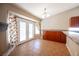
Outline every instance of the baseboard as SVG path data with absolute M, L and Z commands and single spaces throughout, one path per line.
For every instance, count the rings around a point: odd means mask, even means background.
M 7 56 L 14 50 L 16 46 L 12 46 L 14 47 L 11 47 L 8 51 L 3 54 L 3 56 Z
M 73 56 L 71 51 L 68 45 L 66 43 L 66 46 L 71 56 Z

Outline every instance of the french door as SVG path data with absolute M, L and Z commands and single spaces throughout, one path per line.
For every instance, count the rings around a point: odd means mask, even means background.
M 9 14 L 7 22 L 8 22 L 8 29 L 7 33 L 8 41 L 9 45 L 17 45 L 29 40 L 30 40 L 35 37 L 35 34 L 41 34 L 39 32 L 39 28 L 38 27 L 40 26 L 36 26 L 35 23 L 36 22 L 30 21 L 28 20 L 14 15 L 13 14 Z
M 34 23 L 30 21 L 29 24 L 29 39 L 32 39 L 34 36 L 34 27 L 35 29 Z
M 18 18 L 18 23 L 19 21 L 18 25 L 19 24 L 18 30 L 19 28 L 19 42 L 20 44 L 27 41 L 32 39 L 33 37 L 34 39 L 35 29 L 34 31 L 35 25 L 34 27 L 34 22 L 24 19 Z
M 27 25 L 26 27 L 27 24 L 25 20 L 23 19 L 19 19 L 19 37 L 20 37 L 19 41 L 22 42 L 26 41 L 27 39 Z

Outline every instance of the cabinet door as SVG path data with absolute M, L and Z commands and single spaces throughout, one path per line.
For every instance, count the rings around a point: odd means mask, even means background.
M 57 33 L 55 32 L 49 31 L 45 31 L 44 35 L 43 36 L 44 39 L 49 40 L 56 40 L 56 37 Z
M 64 32 L 58 31 L 45 31 L 44 36 L 43 34 L 43 39 L 48 40 L 59 42 L 66 43 L 66 35 L 62 33 Z
M 75 16 L 77 17 L 72 17 L 70 20 L 70 27 L 79 27 L 79 16 Z
M 66 43 L 66 35 L 62 32 L 60 32 L 60 42 L 65 43 Z

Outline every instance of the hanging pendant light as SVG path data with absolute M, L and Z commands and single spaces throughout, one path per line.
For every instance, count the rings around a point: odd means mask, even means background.
M 48 13 L 46 8 L 44 8 L 44 11 L 42 15 L 42 18 L 46 18 L 50 16 Z

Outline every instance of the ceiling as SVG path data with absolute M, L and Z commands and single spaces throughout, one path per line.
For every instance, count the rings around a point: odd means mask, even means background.
M 42 17 L 43 11 L 44 13 L 44 8 L 48 9 L 47 10 L 47 13 L 51 16 L 56 15 L 57 14 L 68 10 L 78 6 L 79 4 L 77 3 L 18 3 L 14 4 L 26 10 L 32 14 L 42 19 L 44 19 Z

